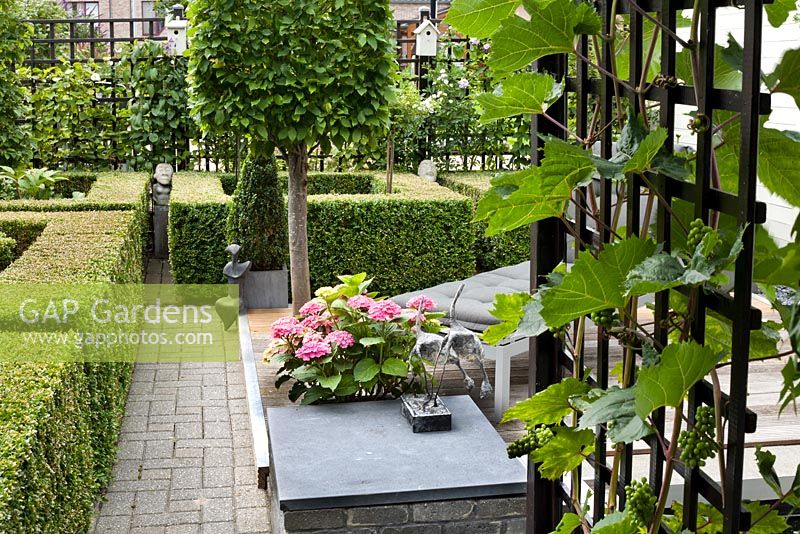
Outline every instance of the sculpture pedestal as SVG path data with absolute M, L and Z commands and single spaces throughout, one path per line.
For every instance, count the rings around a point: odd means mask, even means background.
M 435 406 L 431 401 L 426 407 L 426 396 L 422 395 L 406 394 L 401 397 L 401 412 L 410 425 L 414 433 L 426 432 L 445 431 L 451 430 L 452 419 L 452 415 L 440 396 Z

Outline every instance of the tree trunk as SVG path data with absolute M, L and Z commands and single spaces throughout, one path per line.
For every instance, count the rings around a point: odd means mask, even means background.
M 387 142 L 387 163 L 386 186 L 386 194 L 392 194 L 392 187 L 394 167 L 394 155 L 395 151 L 394 134 L 394 128 L 390 129 L 390 130 Z
M 289 175 L 288 190 L 288 214 L 291 284 L 293 313 L 297 314 L 301 306 L 311 299 L 310 276 L 308 254 L 307 216 L 307 194 L 308 156 L 306 144 L 302 143 L 293 147 L 286 152 Z

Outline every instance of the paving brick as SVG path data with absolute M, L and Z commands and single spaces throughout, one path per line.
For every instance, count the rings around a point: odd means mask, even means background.
M 118 446 L 117 457 L 119 460 L 134 459 L 140 459 L 144 457 L 144 442 L 129 442 L 121 440 Z
M 102 516 L 97 519 L 95 528 L 95 532 L 99 534 L 116 534 L 130 531 L 131 519 L 129 516 Z
M 229 410 L 227 406 L 211 406 L 203 408 L 203 420 L 207 422 L 230 421 L 230 414 Z
M 136 506 L 137 514 L 151 514 L 167 512 L 168 508 L 168 491 L 166 490 L 150 491 L 141 491 L 136 494 Z
M 194 422 L 181 422 L 175 423 L 175 437 L 180 440 L 185 439 L 199 439 L 203 438 L 203 424 L 199 421 Z
M 234 491 L 234 500 L 236 508 L 262 507 L 268 505 L 268 496 L 266 490 L 261 489 L 256 486 L 235 486 Z
M 166 527 L 166 534 L 198 534 L 200 531 L 200 524 L 182 524 L 180 525 L 174 525 Z
M 172 458 L 174 449 L 174 443 L 173 439 L 154 439 L 146 442 L 145 453 L 145 460 Z
M 120 491 L 124 492 L 137 491 L 148 491 L 164 489 L 168 489 L 170 480 L 160 479 L 154 480 L 135 480 L 129 481 L 113 480 L 108 486 L 107 491 L 110 493 Z
M 150 409 L 150 403 L 145 401 L 132 401 L 129 397 L 125 410 L 126 415 L 133 416 L 148 416 Z
M 215 448 L 204 448 L 204 467 L 233 467 L 233 448 L 227 447 L 217 447 Z
M 204 449 L 200 447 L 192 448 L 176 447 L 174 453 L 175 457 L 199 458 L 203 458 L 204 454 Z
M 172 469 L 168 468 L 148 468 L 142 470 L 141 475 L 141 479 L 170 479 L 171 477 Z M 145 462 L 145 466 L 149 467 L 149 465 Z
M 147 416 L 126 416 L 123 420 L 121 427 L 121 432 L 146 432 L 148 429 L 148 423 L 149 421 Z
M 205 467 L 203 471 L 203 487 L 222 487 L 226 486 L 228 487 L 233 486 L 233 467 Z
M 222 422 L 203 422 L 203 438 L 210 439 L 219 439 L 230 438 L 232 434 L 230 423 L 227 421 Z
M 132 525 L 136 527 L 140 526 L 144 527 L 153 526 L 165 526 L 199 523 L 200 517 L 200 513 L 195 511 L 187 512 L 156 513 L 150 514 L 137 513 L 133 516 Z
M 202 525 L 202 534 L 235 534 L 236 530 L 235 529 L 234 523 L 228 522 L 223 522 L 205 523 L 205 521 Z
M 100 517 L 120 515 L 126 516 L 131 514 L 134 507 L 136 492 L 115 492 L 105 495 L 106 500 L 100 504 Z
M 226 521 L 233 522 L 234 520 L 234 502 L 232 498 L 220 498 L 218 499 L 209 499 L 204 502 L 202 506 L 202 522 L 208 522 Z
M 163 534 L 167 531 L 164 526 L 150 526 L 148 527 L 136 527 L 131 529 L 127 534 Z
M 239 447 L 234 449 L 234 466 L 253 466 L 255 462 L 254 454 L 252 448 L 248 447 Z
M 201 499 L 197 499 L 179 500 L 170 499 L 168 503 L 168 507 L 170 512 L 197 511 L 201 510 L 202 504 Z
M 176 407 L 176 403 L 171 400 L 160 400 L 158 401 L 151 402 L 150 411 L 149 415 L 170 415 L 175 414 Z
M 202 487 L 202 467 L 189 467 L 187 468 L 176 468 L 172 469 L 172 488 L 177 489 L 190 489 Z
M 141 478 L 142 460 L 136 459 L 122 459 L 117 461 L 112 470 L 112 476 L 114 480 L 137 480 Z
M 258 508 L 245 508 L 236 510 L 236 526 L 237 532 L 244 534 L 264 532 L 269 532 L 269 521 L 267 509 L 263 506 Z
M 207 386 L 226 385 L 226 378 L 225 374 L 219 373 L 221 374 L 209 374 L 203 375 L 203 386 Z

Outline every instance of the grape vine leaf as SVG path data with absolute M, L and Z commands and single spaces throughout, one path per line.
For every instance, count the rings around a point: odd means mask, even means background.
M 485 93 L 478 96 L 477 100 L 482 109 L 480 122 L 484 124 L 508 117 L 526 114 L 542 114 L 553 102 L 560 97 L 563 91 L 563 85 L 555 81 L 553 77 L 547 74 L 531 73 L 518 73 L 508 78 L 495 88 L 494 93 Z
M 742 87 L 742 73 L 738 70 L 732 67 L 730 63 L 722 59 L 724 48 L 717 44 L 715 48 L 714 75 L 714 87 L 717 89 L 723 89 L 740 91 Z M 691 64 L 691 51 L 688 49 L 684 49 L 676 55 L 676 76 L 684 81 L 687 86 L 694 86 Z
M 757 467 L 765 483 L 774 491 L 779 499 L 783 496 L 780 480 L 774 468 L 776 457 L 772 452 L 765 450 L 760 446 L 757 446 L 755 452 L 756 461 Z
M 697 505 L 698 525 L 702 525 L 697 530 L 697 534 L 717 534 L 722 532 L 723 526 L 723 517 L 721 512 L 711 505 L 700 501 Z M 673 501 L 670 507 L 673 513 L 664 521 L 673 532 L 687 532 L 682 530 L 683 504 L 677 501 Z
M 578 467 L 586 457 L 594 451 L 595 441 L 594 431 L 588 430 L 577 430 L 571 427 L 559 426 L 553 429 L 554 437 L 544 445 L 534 450 L 530 455 L 532 461 L 538 464 L 539 473 L 546 479 L 555 480 L 559 478 L 564 474 Z
M 718 362 L 719 356 L 711 349 L 693 342 L 669 344 L 662 352 L 660 361 L 657 365 L 641 369 L 637 382 L 635 408 L 636 414 L 642 418 L 646 418 L 656 409 L 663 406 L 676 407 L 682 400 L 690 388 L 707 374 Z
M 792 49 L 785 52 L 780 62 L 776 67 L 772 74 L 768 75 L 766 82 L 769 87 L 771 92 L 780 92 L 785 93 L 793 97 L 798 107 L 800 107 L 800 49 Z
M 781 372 L 783 381 L 782 388 L 779 394 L 780 413 L 792 403 L 797 414 L 796 400 L 800 395 L 800 297 L 796 296 L 792 306 L 774 306 L 778 309 L 788 334 L 790 343 L 794 352 L 788 359 Z
M 744 502 L 743 506 L 750 511 L 753 522 L 757 520 L 748 531 L 749 534 L 781 534 L 791 530 L 791 526 L 787 522 L 785 518 L 779 514 L 777 510 L 771 509 L 769 505 L 763 504 L 756 501 Z
M 571 513 L 565 513 L 562 517 L 554 532 L 551 534 L 572 534 L 574 530 L 581 526 L 581 519 L 577 514 Z
M 590 160 L 575 152 L 569 143 L 562 141 L 554 142 L 552 140 L 545 145 L 542 165 L 503 175 L 492 180 L 492 186 L 479 201 L 474 218 L 475 221 L 488 220 L 486 235 L 490 236 L 550 217 L 560 217 L 575 187 L 587 183 L 591 178 L 594 167 Z
M 592 534 L 638 534 L 639 528 L 633 520 L 627 510 L 625 511 L 618 511 L 607 515 L 596 523 L 591 530 Z
M 800 150 L 800 133 L 792 131 L 783 131 L 765 127 L 768 117 L 762 117 L 760 121 L 759 138 L 759 158 L 758 175 L 763 185 L 773 193 L 782 197 L 793 205 L 800 206 L 800 166 L 797 165 L 796 156 Z M 722 188 L 727 191 L 735 192 L 738 188 L 739 160 L 741 143 L 739 120 L 733 120 L 721 130 L 725 143 L 716 149 L 722 184 Z M 731 117 L 731 112 L 715 112 L 715 122 L 719 124 Z
M 645 153 L 639 154 L 642 143 L 652 134 L 645 124 L 641 115 L 636 115 L 632 107 L 628 107 L 626 123 L 621 132 L 617 145 L 617 153 L 610 159 L 611 163 L 626 164 L 632 158 L 642 162 L 632 164 L 631 171 L 642 172 L 646 170 L 653 170 L 677 179 L 686 179 L 691 173 L 686 159 L 671 153 L 662 147 L 663 141 L 655 155 L 648 156 L 650 145 L 658 141 L 658 136 L 663 134 L 656 134 L 643 149 Z M 643 169 L 637 171 L 637 167 Z M 647 165 L 643 165 L 646 160 Z
M 590 429 L 596 425 L 608 423 L 608 436 L 612 443 L 632 443 L 650 434 L 652 430 L 646 422 L 635 413 L 635 386 L 630 388 L 613 387 L 607 390 L 593 390 L 592 392 L 597 398 L 591 402 L 581 403 L 583 414 L 579 422 L 578 429 Z
M 520 0 L 454 0 L 447 13 L 445 22 L 463 34 L 476 38 L 488 38 L 497 30 L 501 21 L 512 14 L 520 4 Z
M 659 128 L 649 133 L 640 143 L 638 147 L 625 164 L 623 170 L 626 173 L 643 173 L 651 168 L 653 160 L 662 148 L 667 137 L 667 132 L 665 128 Z
M 601 25 L 599 16 L 588 4 L 551 0 L 540 1 L 526 0 L 523 4 L 531 20 L 526 20 L 519 16 L 513 15 L 503 20 L 499 28 L 492 37 L 492 47 L 489 60 L 489 67 L 497 74 L 509 73 L 525 67 L 539 58 L 556 53 L 567 53 L 573 50 L 575 37 L 581 33 L 600 33 Z
M 524 306 L 531 301 L 533 297 L 529 293 L 523 292 L 505 294 L 501 293 L 496 295 L 492 308 L 489 313 L 501 321 L 499 324 L 491 325 L 481 334 L 481 338 L 487 343 L 494 345 L 503 339 L 515 332 L 524 315 Z
M 571 271 L 566 274 L 561 284 L 547 291 L 542 297 L 543 308 L 542 315 L 549 327 L 557 328 L 583 315 L 609 308 L 619 308 L 625 306 L 625 281 L 629 271 L 655 252 L 656 246 L 654 241 L 633 236 L 606 246 L 596 259 L 589 251 L 581 251 Z
M 768 20 L 771 26 L 778 28 L 785 22 L 792 11 L 796 9 L 795 0 L 775 0 L 774 2 L 764 5 Z
M 685 272 L 685 268 L 678 258 L 670 254 L 661 252 L 644 260 L 629 272 L 625 282 L 626 290 L 626 296 L 636 296 L 659 292 L 682 284 L 681 278 Z
M 556 424 L 573 411 L 573 398 L 585 395 L 590 390 L 588 385 L 572 377 L 568 377 L 560 382 L 553 384 L 526 400 L 520 402 L 506 411 L 501 420 L 501 424 L 515 419 L 528 423 L 537 424 Z

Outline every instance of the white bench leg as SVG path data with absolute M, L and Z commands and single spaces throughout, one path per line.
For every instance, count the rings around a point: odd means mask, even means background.
M 497 354 L 495 362 L 494 407 L 494 412 L 495 420 L 499 422 L 503 414 L 510 404 L 510 378 L 511 358 L 509 353 L 505 349 L 505 347 L 497 347 Z

